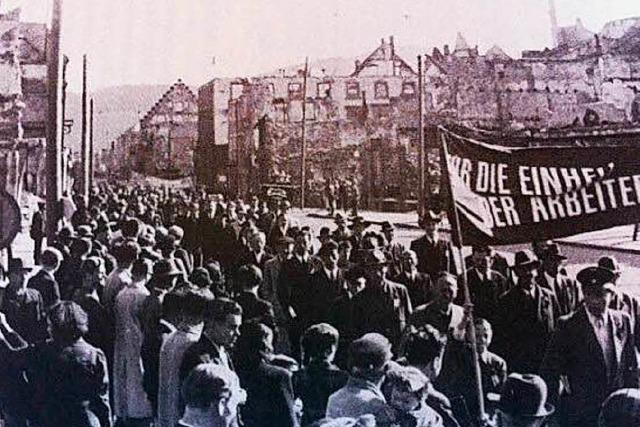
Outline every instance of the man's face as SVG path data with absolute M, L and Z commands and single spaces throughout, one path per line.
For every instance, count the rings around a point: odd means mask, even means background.
M 489 267 L 491 262 L 491 255 L 489 251 L 481 250 L 473 252 L 472 258 L 474 266 L 479 269 L 485 269 Z
M 359 277 L 351 281 L 350 279 L 347 283 L 349 293 L 350 291 L 352 295 L 356 295 L 366 287 L 366 278 L 364 277 Z
M 405 253 L 402 260 L 403 262 L 403 268 L 407 271 L 412 271 L 415 266 L 417 266 L 417 259 L 415 255 L 416 254 L 409 253 Z
M 437 236 L 438 223 L 437 222 L 429 220 L 425 222 L 424 228 L 427 236 L 433 237 Z
M 599 288 L 594 289 L 584 289 L 584 298 L 585 304 L 591 313 L 595 315 L 603 315 L 610 304 L 611 299 L 612 295 L 611 291 Z
M 560 267 L 564 261 L 560 258 L 552 256 L 547 256 L 543 261 L 545 270 L 550 273 L 553 274 L 557 274 L 559 270 L 559 266 Z
M 537 276 L 537 270 L 530 268 L 524 267 L 526 268 L 521 268 L 516 271 L 516 274 L 518 278 L 518 284 L 522 286 L 529 286 L 533 284 L 535 279 Z
M 265 246 L 265 241 L 261 234 L 256 234 L 254 235 L 253 235 L 250 241 L 251 248 L 254 252 L 259 253 L 260 253 L 264 250 Z
M 349 259 L 351 255 L 351 247 L 345 246 L 339 251 L 340 253 L 340 259 L 345 260 L 349 260 Z
M 104 264 L 101 263 L 94 273 L 93 279 L 94 281 L 98 286 L 98 288 L 102 288 L 105 286 L 106 282 L 106 270 Z
M 207 336 L 217 344 L 225 347 L 226 348 L 232 348 L 240 334 L 240 329 L 242 318 L 240 315 L 228 314 L 223 321 L 212 321 L 207 323 Z
M 480 354 L 486 351 L 491 343 L 492 337 L 492 333 L 491 329 L 487 327 L 484 323 L 476 323 L 475 328 L 476 341 L 476 345 L 477 349 Z
M 441 304 L 452 304 L 457 294 L 457 285 L 453 282 L 444 278 L 440 278 L 437 282 L 437 292 L 438 298 Z

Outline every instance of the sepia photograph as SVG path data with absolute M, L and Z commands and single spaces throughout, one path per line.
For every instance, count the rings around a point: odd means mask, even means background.
M 640 1 L 629 0 L 0 0 L 0 427 L 640 427 Z

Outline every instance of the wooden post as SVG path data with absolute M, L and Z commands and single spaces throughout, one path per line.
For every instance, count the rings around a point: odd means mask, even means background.
M 308 63 L 308 56 L 305 60 L 302 94 L 302 116 L 301 133 L 302 131 L 301 140 L 301 168 L 300 191 L 300 208 L 305 209 L 305 198 L 306 176 L 306 95 L 307 85 Z
M 63 55 L 62 72 L 62 120 L 63 124 L 61 136 L 60 158 L 61 164 L 61 176 L 62 190 L 63 192 L 67 190 L 67 165 L 65 155 L 65 130 L 64 125 L 66 117 L 66 101 L 67 87 L 68 85 L 66 77 L 67 75 L 67 69 L 69 62 L 69 58 L 65 55 Z
M 94 174 L 94 100 L 95 99 L 91 98 L 90 103 L 90 108 L 89 131 L 89 145 L 88 174 L 89 180 L 88 185 L 89 189 L 93 186 Z
M 88 151 L 87 128 L 87 59 L 86 53 L 83 57 L 82 91 L 82 110 L 81 143 L 81 150 L 80 167 L 81 165 L 80 189 L 81 195 L 87 199 L 88 195 L 89 176 L 88 171 Z
M 425 204 L 425 148 L 424 125 L 424 106 L 423 75 L 422 56 L 420 54 L 417 58 L 418 62 L 418 106 L 419 118 L 418 122 L 419 130 L 419 187 L 418 208 L 417 206 L 418 215 L 421 216 L 424 214 Z
M 458 243 L 458 249 L 461 262 L 461 274 L 462 290 L 464 294 L 464 305 L 468 320 L 467 329 L 467 334 L 471 348 L 475 380 L 475 384 L 478 402 L 478 425 L 482 426 L 486 425 L 486 421 L 484 397 L 481 368 L 479 361 L 479 354 L 477 349 L 476 334 L 473 311 L 473 306 L 467 281 L 467 273 L 462 250 L 464 245 L 461 231 L 458 211 L 451 186 L 449 183 L 449 192 L 451 207 L 453 214 L 451 227 L 454 239 L 453 240 Z M 446 167 L 443 172 L 447 174 L 445 179 L 450 183 L 447 140 L 441 130 L 439 130 L 442 143 L 442 151 Z
M 47 237 L 49 244 L 53 241 L 58 230 L 59 211 L 58 206 L 62 191 L 61 184 L 61 163 L 60 154 L 62 142 L 62 132 L 63 128 L 62 117 L 62 84 L 61 67 L 62 57 L 60 53 L 60 43 L 62 8 L 62 0 L 53 0 L 51 27 L 48 34 L 47 69 L 47 84 L 48 107 L 46 129 L 46 154 L 45 158 L 46 166 L 46 217 Z

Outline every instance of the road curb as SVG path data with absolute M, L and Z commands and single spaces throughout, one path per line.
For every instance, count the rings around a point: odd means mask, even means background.
M 598 245 L 596 244 L 580 242 L 571 241 L 559 239 L 554 239 L 555 242 L 561 245 L 576 247 L 580 248 L 600 250 L 606 250 L 616 252 L 636 255 L 640 255 L 640 249 L 626 248 L 622 248 L 611 246 Z

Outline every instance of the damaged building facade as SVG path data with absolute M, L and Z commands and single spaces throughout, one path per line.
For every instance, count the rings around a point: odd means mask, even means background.
M 4 190 L 17 197 L 23 190 L 43 195 L 45 187 L 44 155 L 45 141 L 45 127 L 47 116 L 47 96 L 46 81 L 47 77 L 46 54 L 47 27 L 43 24 L 22 22 L 20 16 L 20 9 L 0 14 L 0 190 Z
M 395 52 L 394 39 L 385 40 L 363 61 L 356 61 L 352 73 L 344 76 L 308 73 L 304 91 L 304 71 L 291 75 L 286 74 L 244 79 L 215 79 L 199 89 L 199 127 L 197 176 L 199 184 L 229 190 L 234 194 L 245 195 L 259 191 L 262 185 L 277 182 L 295 187 L 300 181 L 301 168 L 303 107 L 305 117 L 307 198 L 310 205 L 321 206 L 324 183 L 329 179 L 357 179 L 364 203 L 372 207 L 389 197 L 415 200 L 417 184 L 416 164 L 418 145 L 418 76 L 416 70 Z
M 308 204 L 322 206 L 322 187 L 327 179 L 353 177 L 357 179 L 365 206 L 378 209 L 387 199 L 397 199 L 397 208 L 411 208 L 417 197 L 418 179 L 418 70 L 396 54 L 393 38 L 384 41 L 364 61 L 356 61 L 353 71 L 344 75 L 331 75 L 315 70 L 307 74 L 307 87 L 303 94 L 304 72 L 238 79 L 215 79 L 201 87 L 198 93 L 199 114 L 196 177 L 200 184 L 243 196 L 258 192 L 265 183 L 290 182 L 292 190 L 300 183 L 303 104 L 306 111 L 305 129 L 307 153 L 306 169 Z M 453 47 L 436 48 L 424 58 L 424 109 L 427 161 L 427 183 L 437 184 L 439 175 L 437 125 L 459 125 L 496 132 L 502 136 L 536 134 L 543 141 L 554 141 L 553 133 L 569 144 L 577 134 L 587 136 L 625 129 L 635 135 L 640 118 L 640 19 L 631 18 L 607 23 L 599 33 L 590 32 L 578 20 L 574 26 L 562 27 L 552 26 L 555 46 L 538 51 L 523 51 L 521 58 L 513 58 L 496 45 L 481 55 L 477 46 L 471 47 L 459 33 Z

